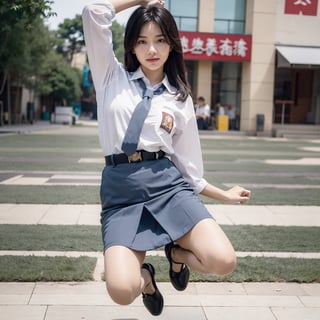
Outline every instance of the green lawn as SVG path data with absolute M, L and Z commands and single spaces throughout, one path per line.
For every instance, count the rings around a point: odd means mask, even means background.
M 0 185 L 0 203 L 35 204 L 100 204 L 100 186 L 33 186 L 11 185 Z M 250 187 L 251 193 L 251 200 L 245 205 L 294 205 L 309 206 L 311 205 L 320 206 L 320 199 L 319 195 L 320 189 L 316 188 L 300 189 L 254 188 Z M 206 204 L 219 204 L 219 202 L 200 195 L 201 200 Z M 223 183 L 213 179 L 206 179 L 217 186 L 227 190 Z M 245 180 L 242 180 L 233 179 L 234 184 L 239 184 Z
M 45 225 L 0 225 L 0 250 L 47 251 L 89 251 L 98 252 L 102 250 L 101 234 L 99 226 L 71 226 L 63 225 L 59 226 Z M 320 243 L 319 239 L 320 227 L 292 227 L 270 226 L 228 226 L 226 225 L 222 227 L 233 244 L 236 251 L 249 251 L 290 252 L 320 252 Z
M 97 259 L 89 257 L 70 258 L 64 257 L 46 257 L 24 256 L 0 256 L 0 281 L 21 281 L 25 282 L 46 281 L 88 281 L 93 280 L 93 274 Z
M 75 258 L 61 257 L 10 256 L 0 256 L 0 281 L 19 281 L 24 282 L 47 281 L 92 281 L 94 268 L 96 263 L 96 258 L 84 257 Z M 312 259 L 258 258 L 246 257 L 244 258 L 239 258 L 236 270 L 230 275 L 223 277 L 219 277 L 200 274 L 192 271 L 190 277 L 190 281 L 200 282 L 199 281 L 219 282 L 223 281 L 230 282 L 272 282 L 279 281 L 307 283 L 316 282 L 320 282 L 320 259 Z M 156 280 L 162 282 L 168 282 L 168 261 L 163 257 L 147 256 L 146 261 L 154 264 L 156 271 Z M 101 275 L 102 280 L 104 275 Z

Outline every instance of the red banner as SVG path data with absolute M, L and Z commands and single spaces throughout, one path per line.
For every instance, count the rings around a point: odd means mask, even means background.
M 285 3 L 285 14 L 291 14 L 300 15 L 300 14 L 304 15 L 313 16 L 317 16 L 318 6 L 318 0 L 286 0 Z
M 183 48 L 184 58 L 188 60 L 207 60 L 230 61 L 249 61 L 251 58 L 251 54 L 252 40 L 251 35 L 222 34 L 193 32 L 180 32 L 180 37 Z

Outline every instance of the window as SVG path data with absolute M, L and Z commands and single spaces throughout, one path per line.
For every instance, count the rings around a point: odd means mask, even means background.
M 197 31 L 198 17 L 198 0 L 167 0 L 165 6 L 171 13 L 174 17 L 176 21 L 179 31 Z
M 246 4 L 246 0 L 215 0 L 215 7 L 214 28 L 214 32 L 217 33 L 243 34 L 245 30 L 245 20 Z

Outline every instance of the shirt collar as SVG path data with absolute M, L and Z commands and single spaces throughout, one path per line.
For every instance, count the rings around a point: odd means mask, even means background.
M 140 66 L 136 71 L 132 72 L 129 73 L 129 79 L 132 81 L 142 78 L 143 78 L 148 85 L 149 81 L 145 76 Z M 166 74 L 165 75 L 161 83 L 165 86 L 167 91 L 171 94 L 176 94 L 177 90 L 175 87 L 170 84 Z

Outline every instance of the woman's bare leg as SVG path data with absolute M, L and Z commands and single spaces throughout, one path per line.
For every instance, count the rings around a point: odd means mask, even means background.
M 122 246 L 113 246 L 108 248 L 105 252 L 104 260 L 105 264 L 105 276 L 107 289 L 110 296 L 113 300 L 115 302 L 122 305 L 126 305 L 132 303 L 142 292 L 147 293 L 153 293 L 154 289 L 152 285 L 150 273 L 146 270 L 141 268 L 145 256 L 145 252 L 135 251 Z
M 203 219 L 194 228 L 181 238 L 176 241 L 183 249 L 172 249 L 172 257 L 174 261 L 185 263 L 192 269 L 201 273 L 208 273 L 218 275 L 225 275 L 233 271 L 236 265 L 236 256 L 232 245 L 219 225 L 212 219 Z M 180 265 L 174 264 L 174 271 L 179 272 L 181 267 Z

